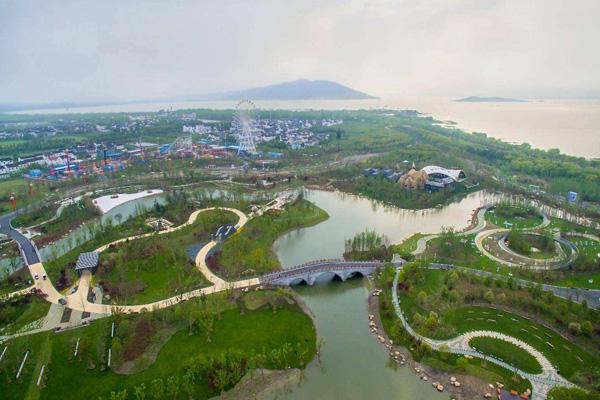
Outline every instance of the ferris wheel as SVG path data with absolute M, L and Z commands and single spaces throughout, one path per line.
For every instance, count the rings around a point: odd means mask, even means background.
M 258 114 L 258 110 L 256 106 L 252 101 L 244 99 L 242 100 L 236 105 L 231 128 L 232 132 L 237 138 L 239 145 L 238 154 L 243 153 L 254 154 L 257 152 L 254 138 L 254 134 L 257 129 Z

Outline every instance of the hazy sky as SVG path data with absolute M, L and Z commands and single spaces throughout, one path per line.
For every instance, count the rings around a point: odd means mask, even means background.
M 466 95 L 494 95 L 524 97 L 600 96 L 600 0 L 525 0 L 503 1 L 486 0 L 406 1 L 397 0 L 315 1 L 199 1 L 50 1 L 0 0 L 0 103 L 109 99 L 141 99 L 245 88 L 301 78 L 334 80 L 378 96 L 429 95 L 461 96 Z

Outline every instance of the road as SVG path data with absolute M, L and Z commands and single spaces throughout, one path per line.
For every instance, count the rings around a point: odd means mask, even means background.
M 41 262 L 36 246 L 18 230 L 12 228 L 10 222 L 17 214 L 13 212 L 11 213 L 0 216 L 0 233 L 8 236 L 12 239 L 17 242 L 25 259 L 25 263 L 28 265 Z

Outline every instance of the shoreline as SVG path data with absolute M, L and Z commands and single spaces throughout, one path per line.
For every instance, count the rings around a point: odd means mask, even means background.
M 443 385 L 443 393 L 448 393 L 465 399 L 482 398 L 487 393 L 495 394 L 496 388 L 492 389 L 489 385 L 491 384 L 495 385 L 495 382 L 487 382 L 477 377 L 459 372 L 453 373 L 443 371 L 422 363 L 415 361 L 407 348 L 397 344 L 393 344 L 390 352 L 399 352 L 405 361 L 405 366 L 398 365 L 398 368 L 408 368 L 422 379 L 432 383 L 436 382 Z M 374 316 L 373 320 L 377 329 L 377 334 L 385 338 L 385 344 L 390 343 L 390 339 L 382 324 L 379 311 L 379 296 L 372 296 L 370 291 L 368 296 L 367 305 L 369 314 Z M 456 387 L 451 384 L 452 376 L 460 383 L 460 387 Z M 432 390 L 437 390 L 433 386 Z

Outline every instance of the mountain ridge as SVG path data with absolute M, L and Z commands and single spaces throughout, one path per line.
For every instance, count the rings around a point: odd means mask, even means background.
M 336 82 L 327 80 L 315 80 L 299 79 L 297 80 L 233 91 L 211 93 L 195 96 L 189 96 L 190 99 L 201 100 L 233 100 L 245 98 L 253 100 L 343 100 L 366 99 L 377 99 L 377 97 L 351 88 Z

